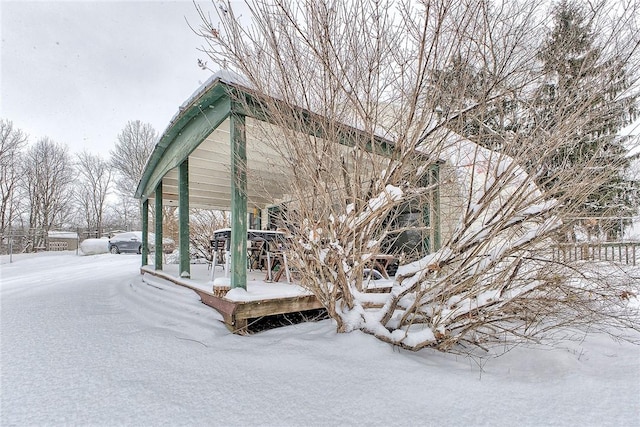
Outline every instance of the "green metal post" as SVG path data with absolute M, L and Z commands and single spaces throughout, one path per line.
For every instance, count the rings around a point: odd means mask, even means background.
M 188 157 L 179 165 L 179 249 L 180 259 L 179 263 L 180 269 L 180 277 L 190 278 L 190 261 L 189 238 L 189 176 Z
M 242 288 L 246 289 L 247 269 L 247 176 L 246 172 L 247 164 L 246 149 L 245 116 L 232 112 L 230 119 L 231 173 L 232 177 L 231 184 L 231 220 L 232 224 L 231 241 L 231 288 Z
M 440 200 L 439 163 L 432 166 L 430 173 L 431 177 L 431 183 L 435 186 L 433 192 L 433 213 L 431 217 L 432 225 L 434 232 L 433 251 L 439 250 L 441 246 L 441 227 L 440 218 L 441 214 L 440 209 Z
M 162 199 L 162 181 L 160 181 L 157 186 L 155 192 L 155 270 L 162 270 L 162 266 L 163 248 L 162 241 L 163 237 L 162 230 L 163 226 L 162 215 L 163 214 L 162 209 L 163 202 Z
M 142 266 L 146 266 L 148 263 L 148 239 L 149 225 L 148 221 L 149 203 L 148 199 L 145 199 L 142 204 L 142 210 L 141 214 L 142 218 L 142 248 L 141 252 L 142 256 Z

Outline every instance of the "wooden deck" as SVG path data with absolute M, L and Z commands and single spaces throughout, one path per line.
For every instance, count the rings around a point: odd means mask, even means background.
M 194 289 L 194 290 L 200 297 L 203 303 L 214 308 L 223 315 L 227 328 L 234 333 L 245 334 L 248 332 L 248 326 L 251 320 L 262 317 L 282 314 L 295 313 L 322 308 L 322 306 L 315 296 L 311 295 L 299 297 L 290 297 L 252 301 L 233 301 L 217 297 L 211 293 Z
M 232 332 L 238 334 L 247 334 L 252 320 L 267 316 L 272 316 L 321 309 L 322 305 L 314 295 L 303 295 L 263 299 L 247 301 L 236 301 L 223 297 L 219 297 L 201 287 L 192 285 L 182 279 L 164 271 L 156 271 L 148 267 L 143 267 L 140 274 L 149 274 L 163 279 L 192 290 L 198 294 L 203 303 L 215 309 L 221 314 L 228 329 Z

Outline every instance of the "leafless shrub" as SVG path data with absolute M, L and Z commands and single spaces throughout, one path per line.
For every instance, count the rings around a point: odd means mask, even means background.
M 189 230 L 190 234 L 189 238 L 191 247 L 197 256 L 204 258 L 212 262 L 212 257 L 211 240 L 214 235 L 214 231 L 222 228 L 226 228 L 230 226 L 230 219 L 227 213 L 219 211 L 215 211 L 200 209 L 190 209 L 190 226 Z
M 637 285 L 626 274 L 611 275 L 607 269 L 588 269 L 584 264 L 553 261 L 548 252 L 569 225 L 563 219 L 583 215 L 585 206 L 612 176 L 602 164 L 605 147 L 599 140 L 575 162 L 571 148 L 599 115 L 611 114 L 602 100 L 609 85 L 601 78 L 564 83 L 567 91 L 585 96 L 553 99 L 553 120 L 541 117 L 536 91 L 551 77 L 541 69 L 538 53 L 542 47 L 549 12 L 537 2 L 466 2 L 440 0 L 418 3 L 356 0 L 348 2 L 298 2 L 282 0 L 274 3 L 250 2 L 251 26 L 234 14 L 230 3 L 220 10 L 215 24 L 202 9 L 204 49 L 214 63 L 241 73 L 254 98 L 236 100 L 239 106 L 261 111 L 267 122 L 253 121 L 247 126 L 278 155 L 274 164 L 287 171 L 284 223 L 294 237 L 290 256 L 303 284 L 321 300 L 341 331 L 362 330 L 390 343 L 414 350 L 429 346 L 448 351 L 461 351 L 468 344 L 482 348 L 493 343 L 512 344 L 551 337 L 560 328 L 582 325 L 639 329 L 637 309 L 620 296 L 637 292 Z M 600 49 L 598 58 L 583 67 L 598 67 L 614 63 L 626 71 L 626 96 L 637 91 L 639 37 L 636 2 L 614 10 L 595 4 L 589 15 Z M 415 206 L 430 206 L 423 225 L 430 255 L 405 254 L 389 293 L 372 292 L 363 272 L 396 235 L 399 215 Z M 457 74 L 456 85 L 452 85 L 451 66 L 476 71 Z M 466 129 L 465 122 L 481 123 L 482 132 Z M 487 126 L 489 116 L 503 124 L 498 129 Z M 509 112 L 504 105 L 517 99 L 518 109 Z M 442 196 L 442 210 L 433 209 L 440 192 Z M 433 231 L 441 221 L 442 242 Z M 521 125 L 510 129 L 506 122 L 517 119 Z M 437 174 L 449 173 L 446 184 Z

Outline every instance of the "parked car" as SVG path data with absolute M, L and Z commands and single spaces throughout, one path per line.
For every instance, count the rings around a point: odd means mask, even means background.
M 108 250 L 113 254 L 117 254 L 125 252 L 136 253 L 140 254 L 142 249 L 142 231 L 134 231 L 117 234 L 109 239 Z M 175 249 L 175 242 L 169 238 L 163 238 L 163 252 L 168 253 L 172 253 Z M 155 233 L 148 233 L 148 239 L 149 251 L 152 252 L 155 250 Z

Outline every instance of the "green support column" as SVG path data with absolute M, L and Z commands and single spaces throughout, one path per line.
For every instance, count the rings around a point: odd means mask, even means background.
M 180 256 L 179 267 L 180 277 L 190 278 L 190 261 L 189 238 L 189 184 L 188 157 L 179 165 L 179 250 Z
M 148 235 L 149 229 L 148 218 L 149 204 L 148 199 L 145 199 L 142 204 L 142 210 L 141 214 L 142 218 L 142 248 L 141 252 L 142 256 L 142 266 L 146 266 L 148 263 Z
M 431 167 L 430 176 L 431 174 L 431 183 L 435 186 L 433 192 L 433 210 L 432 217 L 434 234 L 433 249 L 435 251 L 441 249 L 441 227 L 440 218 L 441 214 L 440 209 L 440 190 L 439 173 L 440 165 L 436 164 Z
M 162 241 L 163 235 L 162 230 L 163 226 L 162 215 L 162 206 L 163 202 L 162 197 L 162 181 L 160 181 L 157 186 L 155 192 L 155 270 L 162 270 L 162 264 L 163 248 Z
M 246 149 L 245 116 L 233 112 L 230 117 L 231 175 L 231 223 L 231 279 L 230 288 L 246 288 L 247 270 L 247 183 L 246 170 L 247 166 Z

